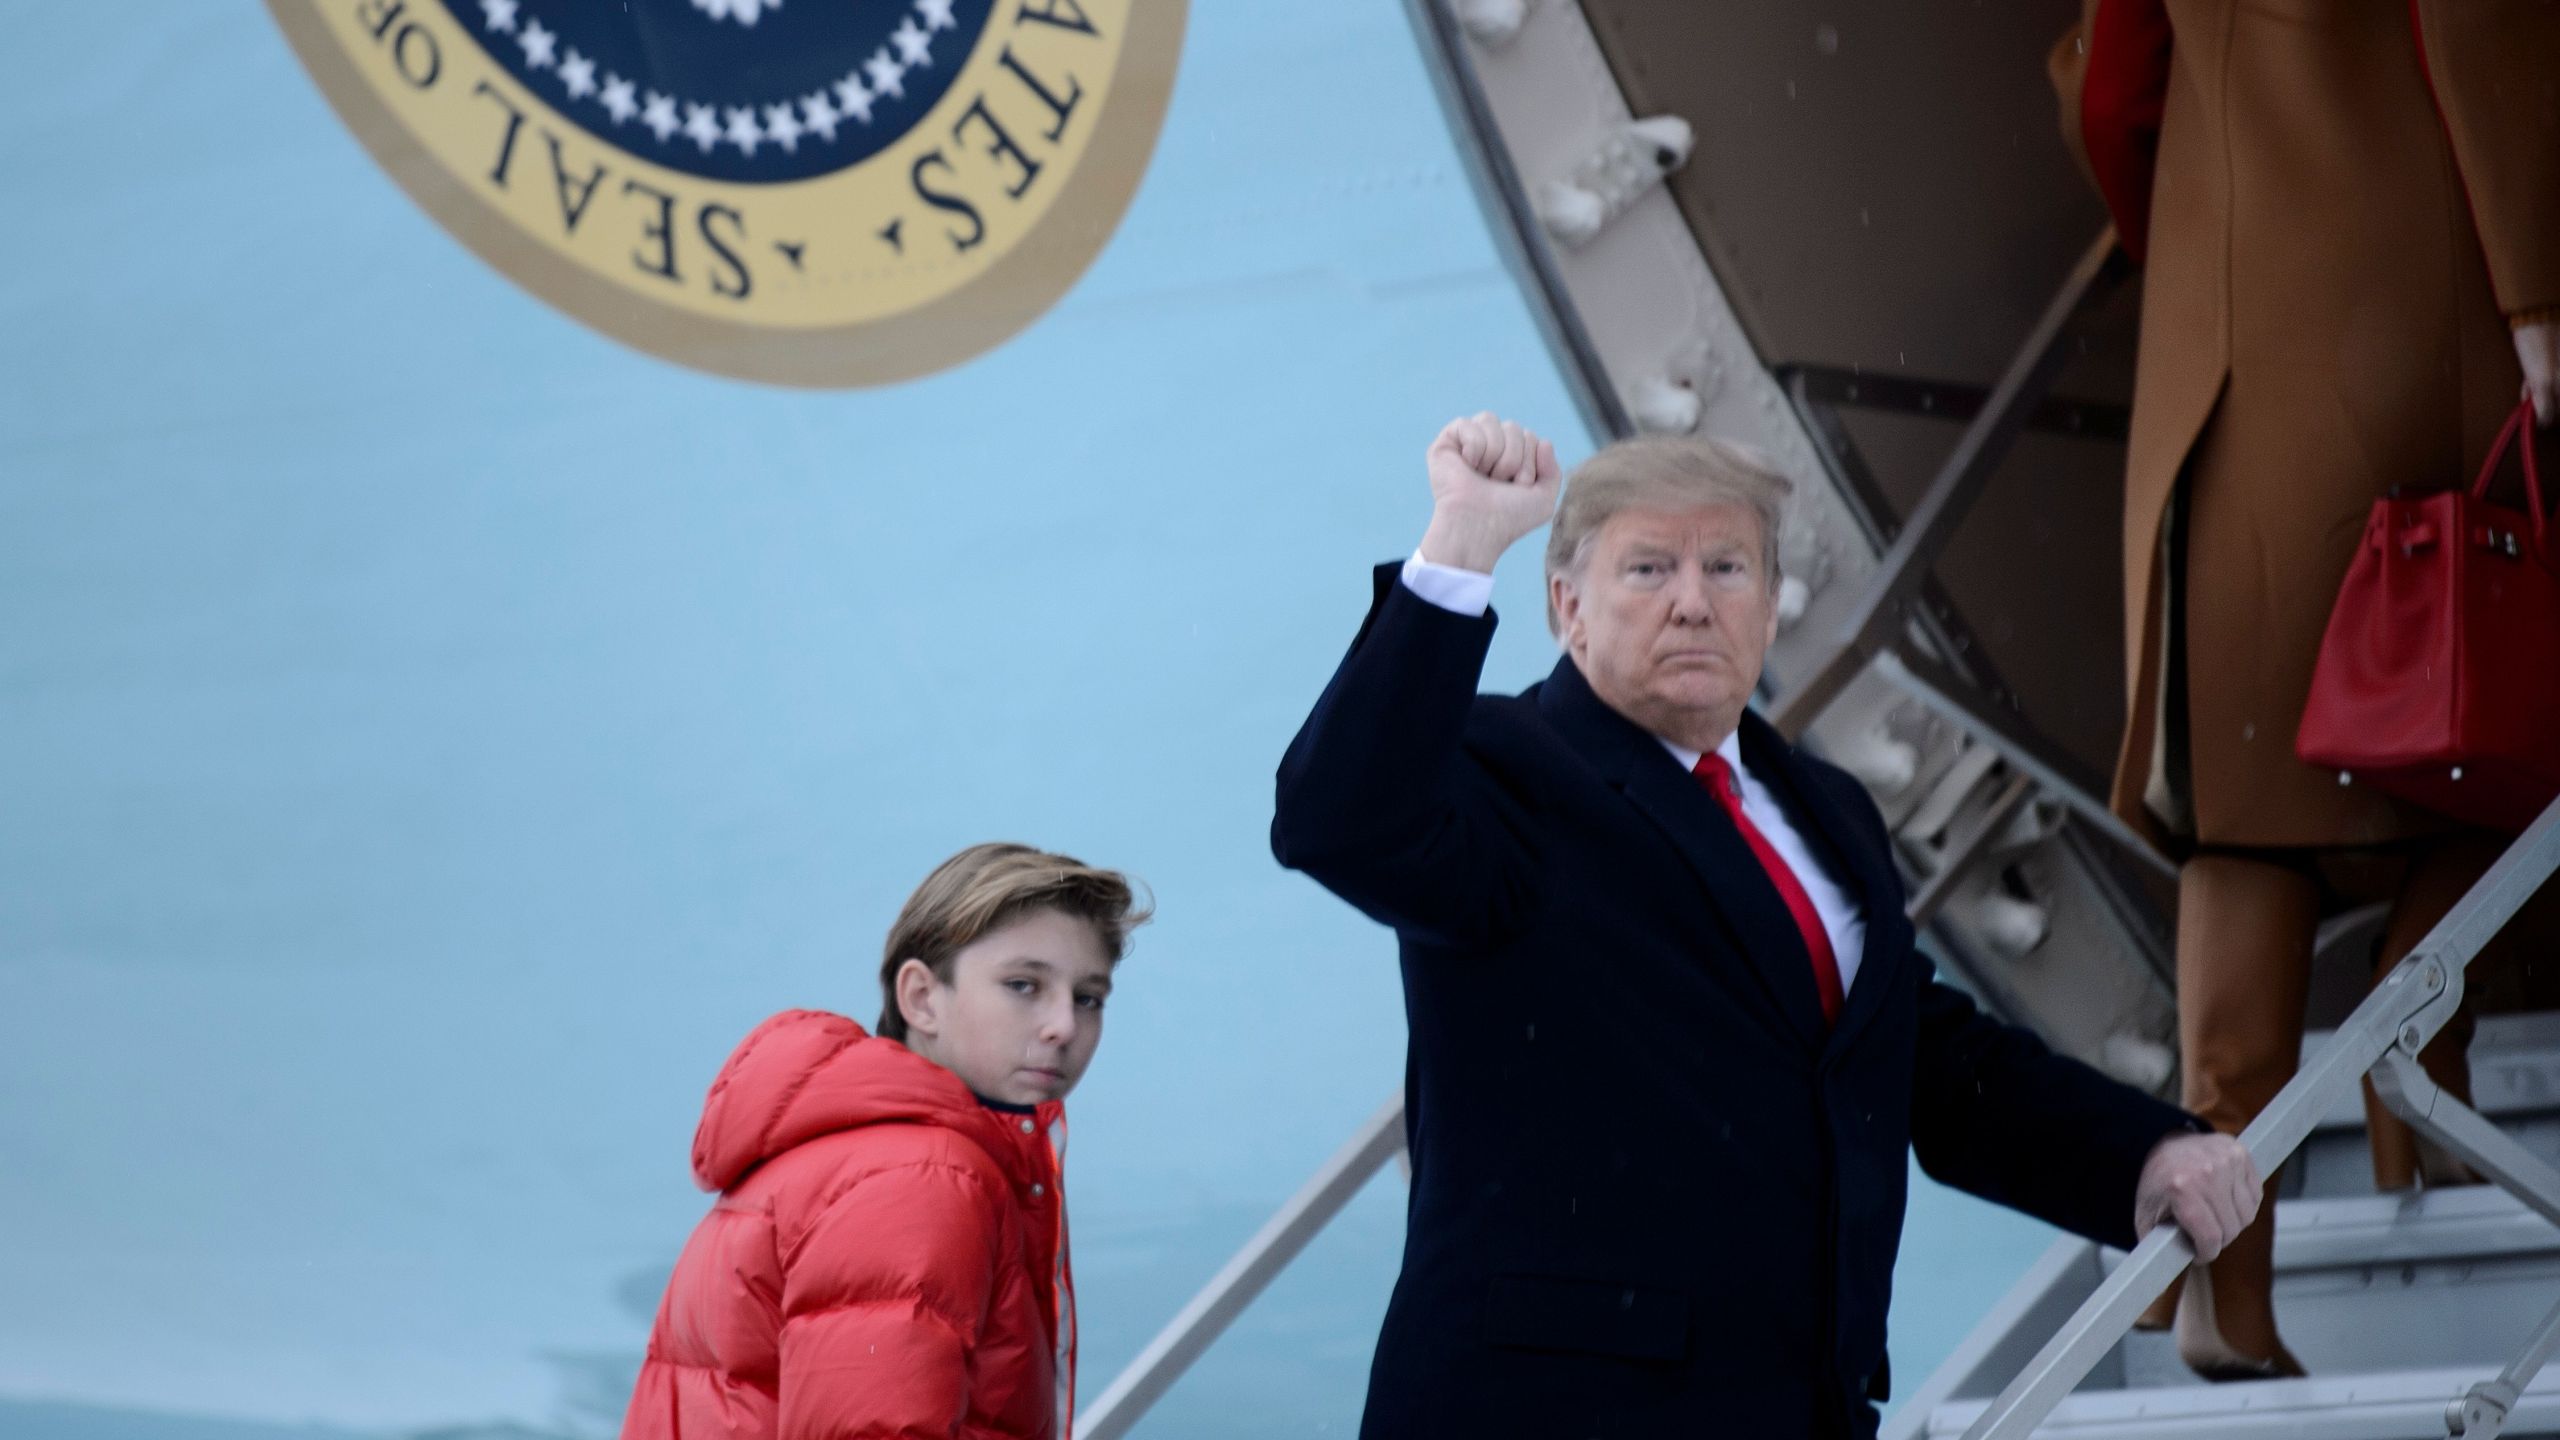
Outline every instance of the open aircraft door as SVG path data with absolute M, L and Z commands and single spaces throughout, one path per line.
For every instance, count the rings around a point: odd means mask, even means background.
M 2121 503 L 2141 282 L 2064 145 L 2045 57 L 2080 14 L 2076 0 L 1994 5 L 1657 0 L 1406 0 L 1416 37 L 1493 231 L 1594 439 L 1695 430 L 1757 447 L 1798 486 L 1782 554 L 1781 633 L 1767 658 L 1762 705 L 1772 723 L 1862 779 L 1894 830 L 1914 918 L 1943 972 L 1994 1012 L 2123 1081 L 2175 1099 L 2174 862 L 2106 808 L 2125 711 Z M 2072 1433 L 2178 1440 L 2246 1432 L 2371 1437 L 2560 1433 L 2560 1382 L 2536 1374 L 2560 1345 L 2549 1280 L 2560 1253 L 2560 1014 L 2492 1016 L 2472 1046 L 2476 1110 L 2431 1087 L 2413 1057 L 2450 1017 L 2471 958 L 2560 869 L 2560 803 L 2555 803 L 2379 988 L 2364 994 L 2382 905 L 2337 915 L 2319 933 L 2307 1039 L 2301 1071 L 2242 1137 L 2281 1183 L 2275 1293 L 2312 1378 L 2205 1387 L 2178 1361 L 2167 1336 L 2126 1330 L 2193 1256 L 2170 1226 L 2124 1256 L 2061 1239 L 1885 1423 L 1887 1438 Z M 1402 1144 L 1402 1105 L 1390 1102 L 1286 1204 L 1080 1417 L 1084 1440 L 1121 1435 Z M 2496 1185 L 2373 1195 L 2358 1080 L 2369 1072 L 2393 1109 Z
M 1768 658 L 1767 713 L 1867 783 L 1893 827 L 1936 958 L 1990 1009 L 2131 1084 L 2161 1090 L 2176 1073 L 2165 860 L 2104 809 L 2124 703 L 2118 534 L 2139 283 L 2061 142 L 2043 56 L 2078 13 L 2070 2 L 1998 7 L 1517 1 L 1416 3 L 1409 11 L 1488 215 L 1595 436 L 1698 429 L 1759 447 L 1796 481 L 1780 639 Z

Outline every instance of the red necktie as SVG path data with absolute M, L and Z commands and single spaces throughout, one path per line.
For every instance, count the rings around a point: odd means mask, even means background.
M 1834 950 L 1819 913 L 1798 878 L 1744 811 L 1736 776 L 1721 755 L 1711 752 L 1703 754 L 1692 771 L 1724 808 L 1748 844 L 1792 914 L 1810 956 L 1825 1022 L 1836 1020 L 1843 1002 L 1843 988 Z

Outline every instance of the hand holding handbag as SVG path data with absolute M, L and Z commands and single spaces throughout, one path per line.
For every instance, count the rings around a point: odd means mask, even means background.
M 2295 749 L 2303 761 L 2468 823 L 2511 832 L 2523 830 L 2560 791 L 2560 571 L 2555 569 L 2532 434 L 2529 400 L 2506 422 L 2470 490 L 2377 499 L 2323 637 Z M 2510 447 L 2521 451 L 2527 510 L 2520 512 L 2487 500 L 2489 486 Z

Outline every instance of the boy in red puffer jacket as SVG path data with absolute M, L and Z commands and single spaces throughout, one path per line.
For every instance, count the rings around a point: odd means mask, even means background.
M 1020 845 L 988 844 L 967 849 L 939 866 L 906 903 L 885 945 L 878 1035 L 837 1014 L 789 1010 L 762 1023 L 735 1050 L 712 1086 L 692 1150 L 694 1177 L 720 1197 L 690 1238 L 670 1278 L 622 1431 L 624 1440 L 854 1440 L 858 1437 L 1067 1440 L 1073 1402 L 1074 1310 L 1061 1182 L 1062 1099 L 1080 1078 L 1100 1039 L 1103 1003 L 1129 932 L 1149 915 L 1124 876 Z

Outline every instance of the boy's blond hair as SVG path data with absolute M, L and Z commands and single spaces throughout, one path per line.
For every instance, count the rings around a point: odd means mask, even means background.
M 883 1009 L 874 1033 L 903 1042 L 908 1030 L 896 996 L 896 975 L 907 959 L 921 960 L 947 985 L 955 954 L 988 933 L 1040 909 L 1054 910 L 1091 924 L 1108 959 L 1116 964 L 1124 953 L 1130 932 L 1151 917 L 1152 907 L 1125 875 L 1021 844 L 987 843 L 967 848 L 937 866 L 908 899 L 887 937 L 881 970 Z

